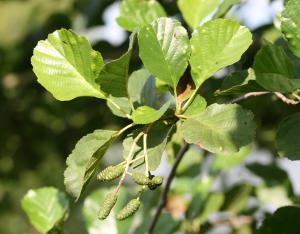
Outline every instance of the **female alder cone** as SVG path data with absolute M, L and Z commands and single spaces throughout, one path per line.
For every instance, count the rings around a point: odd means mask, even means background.
M 154 190 L 163 183 L 163 178 L 160 176 L 154 176 L 150 181 L 150 183 L 148 185 L 149 189 Z
M 125 166 L 123 165 L 120 165 L 116 166 L 110 166 L 101 171 L 97 176 L 97 179 L 103 182 L 106 181 L 110 181 L 115 179 L 122 175 L 123 171 L 124 173 Z
M 146 176 L 144 174 L 140 173 L 136 172 L 138 173 L 133 173 L 132 177 L 135 183 L 139 185 L 148 185 L 150 183 L 150 179 Z
M 140 205 L 140 201 L 137 199 L 133 199 L 131 200 L 130 200 L 126 206 L 117 214 L 117 219 L 119 220 L 123 220 L 129 217 L 135 213 L 138 209 Z
M 117 201 L 117 194 L 113 193 L 108 193 L 110 194 L 107 194 L 101 207 L 99 213 L 98 218 L 102 220 L 103 220 L 107 217 Z

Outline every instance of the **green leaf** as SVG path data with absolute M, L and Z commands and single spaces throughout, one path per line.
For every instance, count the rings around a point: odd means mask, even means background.
M 55 188 L 51 187 L 46 187 L 33 190 L 29 190 L 22 200 L 21 203 L 23 209 L 26 213 L 32 225 L 41 233 L 47 233 L 52 230 L 56 228 L 65 220 L 68 215 L 69 205 L 66 195 Z
M 289 0 L 286 5 L 285 9 L 282 13 L 281 18 L 281 29 L 283 33 L 284 37 L 288 42 L 289 47 L 296 56 L 300 57 L 300 20 L 299 16 L 300 12 L 300 2 L 297 0 Z
M 73 196 L 78 199 L 84 187 L 94 174 L 96 167 L 98 163 L 117 136 L 118 131 L 100 130 L 95 130 L 94 132 L 87 135 L 80 139 L 77 143 L 74 149 L 67 159 L 67 167 L 64 173 L 66 190 Z
M 220 4 L 219 5 L 219 6 L 215 14 L 214 14 L 213 18 L 221 18 L 225 16 L 226 14 L 234 4 L 238 4 L 242 1 L 238 0 L 225 0 Z
M 156 103 L 156 95 L 155 80 L 151 75 L 146 69 L 141 69 L 136 71 L 131 74 L 128 80 L 128 92 L 129 98 L 135 108 L 146 105 L 147 106 L 154 107 Z
M 158 123 L 153 125 L 150 129 L 148 133 L 147 140 L 147 152 L 149 163 L 149 170 L 153 171 L 159 166 L 163 152 L 164 152 L 170 131 L 172 130 L 172 126 L 170 126 L 160 123 Z M 137 135 L 140 131 L 135 131 L 127 136 L 123 142 L 123 156 L 125 160 L 128 156 L 133 140 Z M 137 171 L 145 172 L 145 162 L 143 157 L 142 159 L 138 160 L 130 166 Z M 143 140 L 139 141 L 134 150 L 134 158 L 136 158 L 144 155 L 143 146 Z
M 186 110 L 183 115 L 187 117 L 194 117 L 196 116 L 203 111 L 204 111 L 207 105 L 207 103 L 205 99 L 202 96 L 198 95 L 194 98 L 194 100 L 193 101 Z
M 190 61 L 192 69 L 192 76 L 197 88 L 207 79 L 219 70 L 240 60 L 241 56 L 248 48 L 252 42 L 252 38 L 251 34 L 247 28 L 239 25 L 237 21 L 230 19 L 217 19 L 208 22 L 194 31 L 192 35 L 191 42 L 192 51 Z
M 100 98 L 106 98 L 95 81 L 99 74 L 104 64 L 101 54 L 93 49 L 87 40 L 83 37 L 77 35 L 71 30 L 60 29 L 49 35 L 47 40 L 39 41 L 38 45 L 34 48 L 34 53 L 31 59 L 34 72 L 38 78 L 38 82 L 50 92 L 51 92 L 56 99 L 63 101 L 70 100 L 82 96 L 90 96 Z
M 129 49 L 126 53 L 119 58 L 108 63 L 104 66 L 100 74 L 98 79 L 96 80 L 99 84 L 102 91 L 107 94 L 116 97 L 127 97 L 127 90 L 128 74 L 129 64 L 132 52 L 132 49 Z
M 218 0 L 178 0 L 178 6 L 185 20 L 191 28 L 196 28 L 209 14 L 213 12 L 214 9 L 218 6 L 219 2 Z
M 106 234 L 104 233 L 114 234 L 127 233 L 131 223 L 133 219 L 128 219 L 122 222 L 118 222 L 115 217 L 118 211 L 124 206 L 127 201 L 128 192 L 122 189 L 118 192 L 118 201 L 112 210 L 109 216 L 104 220 L 98 220 L 98 216 L 100 205 L 102 204 L 106 194 L 111 193 L 115 188 L 101 188 L 92 192 L 85 200 L 83 206 L 83 215 L 85 223 L 86 228 L 89 234 L 101 233 Z
M 147 24 L 149 24 L 153 21 L 160 17 L 162 17 L 166 16 L 166 14 L 163 8 L 157 1 L 153 0 L 149 1 L 145 0 L 123 0 L 120 6 L 120 15 L 116 20 L 119 25 L 123 28 L 129 31 L 133 31 L 135 28 L 139 28 Z
M 248 70 L 244 70 L 235 72 L 230 75 L 223 80 L 222 85 L 220 90 L 216 91 L 217 96 L 218 95 L 229 95 L 246 93 L 251 92 L 255 92 L 264 91 L 266 90 L 256 83 L 256 77 L 254 72 L 253 69 L 249 68 Z
M 243 146 L 247 145 L 253 140 L 255 131 L 255 124 L 253 121 L 253 114 L 249 111 L 244 109 L 236 104 L 222 105 L 215 104 L 208 106 L 206 110 L 200 113 L 194 118 L 187 119 L 181 124 L 180 129 L 183 138 L 189 143 L 199 144 L 203 148 L 211 152 L 216 153 L 228 154 L 231 153 L 236 152 Z
M 240 164 L 244 161 L 251 151 L 251 147 L 249 146 L 245 146 L 240 149 L 239 152 L 229 155 L 221 155 L 223 154 L 215 155 L 213 156 L 213 160 L 210 167 L 210 170 L 215 174 L 220 173 L 218 172 L 228 170 Z
M 143 106 L 139 107 L 133 111 L 132 115 L 132 119 L 134 123 L 139 124 L 147 124 L 152 123 L 160 119 L 165 113 L 168 109 L 170 105 L 170 102 L 166 102 L 159 110 L 157 110 L 148 106 Z
M 107 99 L 107 105 L 110 109 L 114 115 L 125 118 L 129 118 L 131 113 L 131 106 L 127 97 L 114 97 L 110 95 L 109 96 Z
M 258 230 L 258 234 L 286 234 L 284 233 L 292 234 L 296 234 L 300 233 L 300 225 L 298 225 L 298 223 L 300 219 L 300 207 L 287 206 L 285 207 L 279 208 L 273 215 L 265 219 L 262 225 Z
M 190 54 L 190 47 L 188 35 L 186 29 L 176 20 L 168 18 L 160 18 L 149 25 L 142 27 L 138 33 L 139 49 L 139 54 L 145 66 L 154 76 L 175 89 L 177 84 L 187 67 Z
M 211 215 L 219 211 L 224 202 L 225 198 L 225 196 L 221 193 L 211 193 L 206 200 L 202 211 L 198 219 L 199 219 L 200 223 L 202 223 L 206 222 L 210 215 Z
M 280 123 L 276 138 L 278 151 L 280 156 L 283 156 L 288 158 L 291 160 L 300 160 L 300 145 L 296 142 L 300 142 L 300 137 L 299 133 L 300 129 L 300 113 L 295 113 L 297 114 L 292 115 L 285 119 Z
M 269 44 L 263 47 L 257 54 L 254 61 L 253 68 L 255 71 L 256 79 L 257 83 L 267 90 L 274 92 L 281 92 L 286 93 L 291 92 L 295 90 L 300 87 L 300 79 L 293 79 L 294 76 L 293 71 L 293 65 L 282 47 Z

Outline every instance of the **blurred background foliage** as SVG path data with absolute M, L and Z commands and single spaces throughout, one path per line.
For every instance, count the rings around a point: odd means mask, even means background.
M 127 48 L 127 34 L 114 24 L 118 2 L 111 0 L 0 0 L 0 233 L 10 234 L 35 233 L 20 207 L 20 199 L 28 189 L 44 186 L 55 186 L 63 190 L 63 171 L 65 167 L 65 160 L 79 138 L 97 128 L 120 129 L 127 121 L 113 116 L 106 106 L 104 102 L 88 97 L 65 102 L 57 101 L 37 83 L 31 70 L 30 59 L 34 47 L 38 40 L 44 39 L 48 34 L 59 28 L 72 28 L 79 33 L 88 37 L 94 48 L 100 51 L 105 59 L 118 58 Z M 274 144 L 276 129 L 280 120 L 286 116 L 297 111 L 300 107 L 288 107 L 270 95 L 246 101 L 241 103 L 254 112 L 258 123 L 257 141 L 251 149 L 245 149 L 238 155 L 216 157 L 202 152 L 197 148 L 191 148 L 178 171 L 178 176 L 172 189 L 167 207 L 168 213 L 164 214 L 158 226 L 159 233 L 174 233 L 179 230 L 189 233 L 198 233 L 199 224 L 203 224 L 200 233 L 223 233 L 250 234 L 266 214 L 272 212 L 280 206 L 300 203 L 300 189 L 295 180 L 300 175 L 291 170 L 300 164 L 277 158 Z M 227 101 L 222 97 L 217 97 L 212 94 L 220 87 L 221 82 L 218 78 L 223 77 L 235 70 L 249 67 L 252 63 L 255 54 L 265 40 L 283 44 L 278 31 L 272 23 L 283 1 L 275 1 L 247 0 L 230 12 L 231 16 L 240 19 L 241 23 L 249 26 L 253 33 L 254 43 L 239 63 L 218 73 L 215 79 L 208 80 L 201 91 L 209 103 Z M 87 233 L 82 213 L 83 199 L 75 205 L 71 202 L 71 214 L 66 226 L 66 233 L 78 234 Z M 160 1 L 170 15 L 178 16 L 176 1 L 166 0 Z M 121 158 L 121 147 L 118 143 L 108 154 L 105 164 Z M 147 222 L 150 208 L 157 202 L 157 194 L 144 198 L 148 207 L 141 209 Z M 164 160 L 158 172 L 162 174 L 172 161 L 172 155 L 177 145 L 168 146 L 168 159 Z M 140 66 L 140 62 L 136 53 L 132 63 L 132 69 Z M 136 229 L 138 233 L 142 233 L 146 225 L 141 225 Z M 264 17 L 258 15 L 261 10 L 255 11 L 264 5 Z M 85 196 L 99 185 L 93 184 Z M 300 69 L 299 60 L 296 69 Z

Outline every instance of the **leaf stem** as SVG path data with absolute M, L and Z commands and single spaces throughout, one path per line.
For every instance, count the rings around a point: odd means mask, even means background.
M 167 179 L 166 185 L 165 186 L 161 194 L 159 203 L 156 209 L 155 215 L 154 216 L 147 230 L 146 234 L 152 234 L 154 230 L 162 211 L 166 204 L 167 200 L 167 196 L 170 189 L 171 184 L 176 174 L 176 172 L 177 168 L 186 152 L 187 152 L 190 146 L 188 143 L 184 143 L 178 152 L 175 158 L 175 162 L 172 167 L 171 171 Z
M 134 149 L 137 143 L 144 134 L 144 132 L 140 132 L 134 139 L 132 144 L 128 155 L 126 159 L 126 164 L 125 169 L 120 180 L 116 189 L 115 188 L 115 192 L 116 194 L 119 190 L 123 183 L 129 168 L 130 162 L 131 161 L 134 154 Z
M 184 113 L 185 111 L 192 102 L 194 99 L 198 91 L 199 87 L 195 89 L 192 94 L 188 100 L 184 105 L 182 109 L 181 107 L 181 110 L 179 114 Z
M 126 126 L 120 130 L 119 129 L 118 136 L 119 136 L 132 127 L 136 125 L 135 123 L 132 123 Z

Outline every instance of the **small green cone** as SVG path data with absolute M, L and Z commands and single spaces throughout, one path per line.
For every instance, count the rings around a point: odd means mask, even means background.
M 110 193 L 108 194 L 107 194 L 101 207 L 99 212 L 98 217 L 99 219 L 104 220 L 110 213 L 115 204 L 116 204 L 117 200 L 118 197 L 116 193 Z
M 140 206 L 140 201 L 137 199 L 134 199 L 130 200 L 127 204 L 117 215 L 117 219 L 119 220 L 123 220 L 131 216 L 137 211 Z
M 141 173 L 136 172 L 132 174 L 132 177 L 135 183 L 139 185 L 148 185 L 150 183 L 150 179 L 148 177 Z
M 158 187 L 163 183 L 163 178 L 160 176 L 154 176 L 151 180 L 149 184 L 148 185 L 148 186 L 150 190 L 154 190 Z
M 125 167 L 124 165 L 120 165 L 116 166 L 110 166 L 106 168 L 100 172 L 98 173 L 97 178 L 99 180 L 102 182 L 109 181 L 113 180 L 121 176 L 124 171 Z

